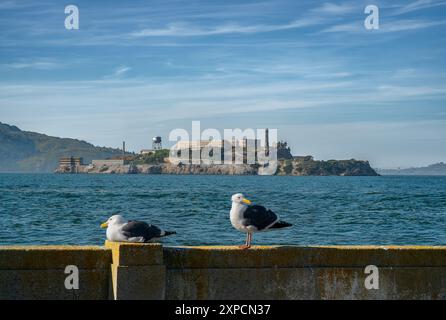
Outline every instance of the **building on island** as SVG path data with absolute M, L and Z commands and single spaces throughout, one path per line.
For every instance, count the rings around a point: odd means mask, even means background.
M 155 136 L 154 138 L 153 136 L 152 143 L 152 149 L 155 150 L 161 150 L 162 148 L 162 140 L 161 136 Z
M 99 168 L 101 167 L 110 166 L 126 165 L 126 160 L 124 159 L 106 159 L 104 160 L 92 160 L 92 165 Z
M 262 146 L 260 139 L 248 139 L 234 139 L 230 141 L 222 139 L 220 140 L 204 140 L 178 141 L 171 150 L 169 161 L 174 164 L 253 164 L 258 163 L 258 159 L 262 156 L 268 155 L 270 146 L 264 142 Z
M 65 171 L 71 173 L 77 173 L 79 167 L 83 166 L 83 158 L 81 157 L 75 157 L 71 156 L 69 157 L 61 157 L 59 160 L 59 168 L 61 168 Z

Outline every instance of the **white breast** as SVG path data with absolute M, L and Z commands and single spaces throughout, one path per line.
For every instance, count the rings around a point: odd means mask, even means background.
M 246 206 L 237 203 L 233 203 L 231 208 L 230 215 L 230 220 L 233 227 L 238 230 L 242 232 L 248 232 L 247 228 L 242 224 L 243 220 L 243 214 L 246 209 Z
M 111 241 L 121 242 L 124 241 L 128 241 L 128 239 L 122 234 L 121 229 L 122 226 L 109 225 L 109 226 L 106 231 L 106 235 L 108 240 Z

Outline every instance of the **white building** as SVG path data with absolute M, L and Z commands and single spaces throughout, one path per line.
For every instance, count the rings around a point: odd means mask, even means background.
M 212 140 L 178 141 L 171 149 L 171 153 L 169 159 L 171 163 L 177 164 L 181 163 L 186 164 L 243 164 L 252 164 L 257 163 L 258 156 L 261 152 L 265 153 L 270 147 L 262 146 L 260 139 L 233 139 L 233 141 L 223 140 Z

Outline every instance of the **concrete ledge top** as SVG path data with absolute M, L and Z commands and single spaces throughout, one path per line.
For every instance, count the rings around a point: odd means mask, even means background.
M 24 270 L 51 269 L 62 269 L 69 265 L 75 265 L 81 269 L 102 269 L 109 268 L 111 261 L 111 253 L 109 249 L 101 246 L 73 246 L 63 245 L 57 246 L 53 245 L 47 246 L 0 246 L 0 269 L 7 270 L 15 270 L 20 269 Z
M 168 268 L 176 269 L 185 268 L 259 268 L 278 267 L 282 268 L 305 267 L 364 267 L 371 264 L 383 267 L 387 266 L 414 267 L 418 266 L 431 267 L 446 266 L 446 246 L 301 246 L 254 246 L 247 250 L 242 250 L 235 246 L 180 246 L 176 247 L 164 247 L 164 262 Z
M 253 246 L 246 251 L 259 250 L 268 250 L 282 248 L 327 248 L 345 250 L 368 250 L 372 249 L 377 250 L 377 249 L 388 250 L 432 250 L 446 250 L 446 246 L 436 246 L 414 245 L 310 245 L 306 246 L 292 245 L 256 245 L 258 246 Z M 164 248 L 186 249 L 209 250 L 240 250 L 238 246 L 230 245 L 208 245 L 204 246 L 164 246 Z
M 83 246 L 77 245 L 0 245 L 0 250 L 14 250 L 27 251 L 38 250 L 43 251 L 41 250 L 50 251 L 70 251 L 77 250 L 88 251 L 103 250 L 107 251 L 108 249 L 103 246 L 87 245 Z
M 189 268 L 266 268 L 273 267 L 282 268 L 305 267 L 363 267 L 371 264 L 383 267 L 446 267 L 446 246 L 321 246 L 254 246 L 247 250 L 242 250 L 235 246 L 168 246 L 164 247 L 158 243 L 143 244 L 139 243 L 113 242 L 106 241 L 104 246 L 68 246 L 64 245 L 56 246 L 0 246 L 0 269 L 55 269 L 64 268 L 68 265 L 72 264 L 84 269 L 103 269 L 108 268 L 110 263 L 122 266 L 135 266 L 164 265 L 168 268 L 174 269 Z

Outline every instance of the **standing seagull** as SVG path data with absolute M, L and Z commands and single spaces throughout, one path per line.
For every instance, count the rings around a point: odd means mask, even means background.
M 272 211 L 262 206 L 256 205 L 251 205 L 250 201 L 244 198 L 243 194 L 239 193 L 233 195 L 231 199 L 232 201 L 232 205 L 230 215 L 231 224 L 238 230 L 247 233 L 246 244 L 239 247 L 242 249 L 246 249 L 251 248 L 252 234 L 256 232 L 260 232 L 292 226 L 292 224 L 279 220 L 278 216 Z
M 177 233 L 176 232 L 164 231 L 157 227 L 141 221 L 126 220 L 120 215 L 113 215 L 105 222 L 101 224 L 101 228 L 107 228 L 106 234 L 107 240 L 111 241 L 122 242 L 148 242 L 152 241 L 157 240 L 162 237 Z

